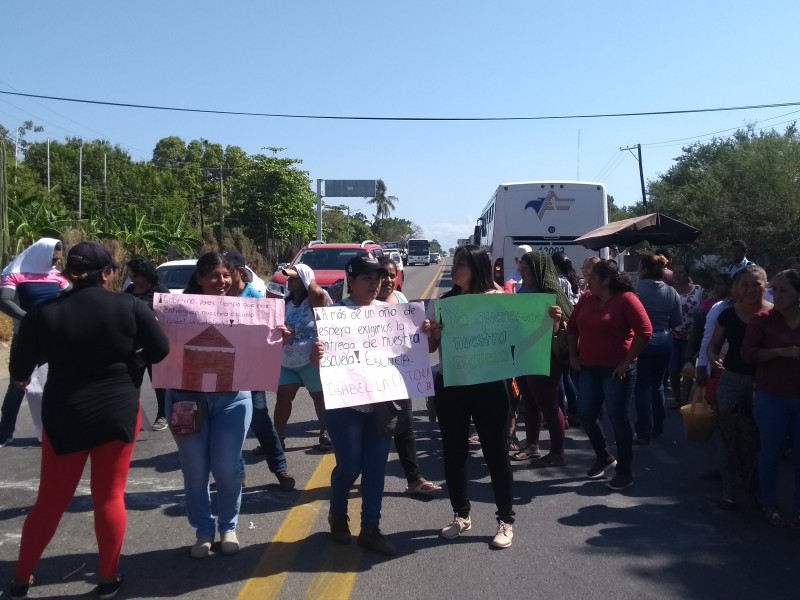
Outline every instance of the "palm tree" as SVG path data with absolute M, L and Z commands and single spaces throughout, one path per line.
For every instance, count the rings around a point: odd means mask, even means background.
M 367 202 L 376 205 L 376 219 L 382 219 L 387 218 L 391 215 L 391 211 L 395 209 L 395 202 L 399 201 L 396 196 L 386 196 L 387 187 L 381 178 L 376 181 L 376 193 L 374 197 Z

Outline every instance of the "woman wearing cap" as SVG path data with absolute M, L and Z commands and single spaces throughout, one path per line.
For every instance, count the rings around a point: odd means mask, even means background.
M 331 475 L 331 495 L 328 519 L 334 541 L 343 544 L 350 544 L 351 540 L 347 511 L 348 499 L 352 486 L 360 474 L 362 495 L 361 528 L 357 541 L 359 545 L 380 554 L 389 556 L 395 554 L 395 548 L 383 535 L 379 527 L 386 469 L 391 438 L 378 433 L 374 406 L 370 404 L 326 410 L 325 417 L 332 442 L 336 465 Z M 383 279 L 389 275 L 373 256 L 363 255 L 350 259 L 345 268 L 349 296 L 337 305 L 354 308 L 385 303 L 376 300 Z M 317 340 L 311 361 L 318 364 L 324 352 L 324 345 Z
M 298 264 L 282 271 L 287 278 L 288 295 L 285 310 L 285 325 L 293 335 L 283 348 L 281 372 L 276 398 L 275 417 L 275 427 L 282 444 L 285 437 L 285 429 L 291 415 L 293 401 L 300 387 L 305 387 L 312 398 L 320 427 L 318 449 L 324 452 L 331 451 L 331 442 L 326 428 L 324 400 L 318 367 L 310 364 L 310 357 L 317 338 L 314 308 L 322 308 L 333 304 L 328 295 L 315 281 L 313 271 L 308 265 Z
M 91 493 L 94 505 L 95 529 L 99 552 L 99 598 L 114 598 L 123 581 L 117 570 L 126 526 L 124 492 L 131 457 L 140 422 L 139 388 L 143 379 L 144 365 L 161 361 L 168 354 L 168 342 L 148 307 L 129 294 L 118 294 L 108 290 L 117 266 L 106 248 L 94 242 L 81 242 L 70 250 L 63 274 L 74 287 L 52 301 L 33 308 L 21 322 L 18 343 L 12 350 L 9 367 L 11 378 L 23 388 L 42 356 L 49 364 L 49 374 L 43 397 L 43 443 L 39 493 L 23 527 L 19 558 L 10 594 L 11 598 L 24 598 L 33 579 L 33 570 L 52 536 L 79 483 L 87 459 L 91 458 Z
M 189 524 L 196 529 L 196 540 L 190 551 L 191 558 L 200 559 L 209 556 L 215 533 L 215 525 L 221 536 L 221 553 L 227 555 L 236 554 L 240 548 L 235 531 L 239 516 L 242 492 L 240 461 L 243 445 L 252 417 L 252 400 L 250 391 L 229 391 L 209 393 L 175 389 L 168 389 L 166 400 L 167 419 L 171 422 L 173 405 L 181 400 L 199 403 L 202 422 L 197 432 L 190 435 L 174 435 L 178 450 L 184 482 Z M 184 293 L 220 296 L 225 296 L 231 286 L 231 266 L 222 254 L 211 252 L 200 257 Z M 213 474 L 217 492 L 217 515 L 216 524 L 212 508 L 209 487 L 209 476 Z
M 169 289 L 160 283 L 158 274 L 154 265 L 146 259 L 141 257 L 132 259 L 126 263 L 128 273 L 131 283 L 125 288 L 124 292 L 129 293 L 146 303 L 151 310 L 153 310 L 153 298 L 155 293 L 170 293 Z M 166 429 L 167 423 L 165 416 L 165 398 L 166 390 L 161 388 L 154 388 L 157 402 L 157 415 L 152 427 L 152 431 L 160 431 Z M 148 375 L 152 383 L 152 365 L 147 365 Z

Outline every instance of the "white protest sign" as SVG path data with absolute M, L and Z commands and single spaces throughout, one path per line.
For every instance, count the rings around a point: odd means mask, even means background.
M 282 348 L 282 333 L 276 328 L 284 323 L 284 300 L 185 294 L 155 294 L 153 305 L 155 315 L 170 344 L 170 352 L 165 360 L 153 366 L 153 386 L 160 388 L 182 389 L 205 392 L 277 390 L 280 371 Z
M 325 347 L 320 366 L 320 372 L 326 408 L 331 409 L 416 397 L 427 397 L 433 393 L 433 386 L 427 336 L 420 331 L 425 318 L 423 303 L 389 304 L 382 303 L 364 307 L 339 306 L 315 309 L 318 337 Z

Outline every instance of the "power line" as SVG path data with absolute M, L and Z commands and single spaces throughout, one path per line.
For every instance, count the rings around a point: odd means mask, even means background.
M 729 107 L 699 108 L 695 109 L 609 113 L 504 117 L 399 117 L 379 116 L 375 117 L 359 116 L 295 114 L 203 109 L 139 104 L 72 98 L 0 90 L 0 94 L 59 101 L 127 108 L 224 115 L 303 119 L 378 121 L 464 122 L 487 121 L 514 121 L 559 120 L 585 118 L 601 118 L 689 114 L 746 110 L 795 106 L 800 106 L 800 102 L 789 102 Z

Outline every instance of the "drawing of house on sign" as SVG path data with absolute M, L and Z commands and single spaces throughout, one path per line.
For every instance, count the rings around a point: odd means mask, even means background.
M 182 388 L 190 390 L 199 390 L 205 392 L 227 391 L 232 389 L 235 360 L 235 346 L 228 341 L 216 327 L 210 326 L 199 334 L 186 342 L 183 347 L 183 357 Z

